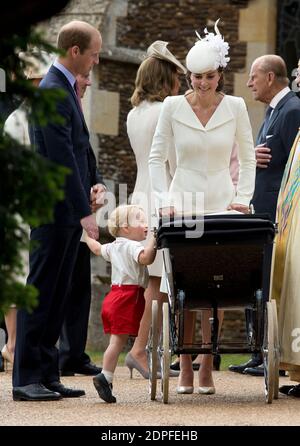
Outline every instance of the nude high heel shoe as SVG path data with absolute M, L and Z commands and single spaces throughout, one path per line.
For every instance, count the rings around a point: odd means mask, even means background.
M 135 369 L 141 374 L 143 378 L 148 379 L 149 379 L 149 370 L 145 370 L 139 363 L 131 354 L 130 351 L 126 356 L 125 361 L 125 365 L 129 368 L 130 374 L 130 378 L 132 379 L 133 368 L 134 369 Z M 161 378 L 161 375 L 158 371 L 157 374 L 157 378 Z
M 179 394 L 192 394 L 194 390 L 194 387 L 192 386 L 178 386 L 176 389 L 176 393 Z
M 130 351 L 126 356 L 125 360 L 125 364 L 129 369 L 130 373 L 130 377 L 132 380 L 133 369 L 135 369 L 141 374 L 143 378 L 148 379 L 149 379 L 149 371 L 144 369 L 134 358 L 131 354 Z
M 188 380 L 188 382 L 190 381 L 191 383 L 191 385 L 178 385 L 176 389 L 176 393 L 179 394 L 191 394 L 194 392 L 193 379 L 193 374 L 191 375 L 191 379 L 192 380 Z M 179 382 L 181 382 L 182 377 L 180 375 Z M 187 382 L 187 379 L 186 381 Z
M 209 395 L 217 393 L 216 392 L 215 387 L 213 386 L 209 387 L 199 386 L 198 391 L 199 394 Z
M 1 353 L 3 360 L 4 366 L 4 370 L 7 370 L 7 365 L 8 361 L 11 365 L 13 365 L 14 357 L 14 355 L 8 351 L 7 346 L 6 344 L 5 344 L 1 351 Z

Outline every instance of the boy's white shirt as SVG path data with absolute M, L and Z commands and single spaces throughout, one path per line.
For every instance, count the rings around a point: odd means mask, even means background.
M 131 240 L 124 237 L 117 237 L 115 241 L 101 246 L 101 254 L 105 260 L 111 262 L 112 268 L 111 281 L 112 285 L 138 285 L 144 288 L 147 288 L 149 278 L 147 268 L 143 265 L 138 263 L 139 254 L 145 249 L 142 243 L 137 241 Z

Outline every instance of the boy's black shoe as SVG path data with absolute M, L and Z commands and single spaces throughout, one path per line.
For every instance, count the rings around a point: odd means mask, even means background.
M 100 373 L 93 378 L 93 382 L 96 389 L 99 395 L 99 397 L 108 403 L 116 403 L 116 399 L 112 394 L 112 384 L 108 383 L 105 377 L 102 373 Z

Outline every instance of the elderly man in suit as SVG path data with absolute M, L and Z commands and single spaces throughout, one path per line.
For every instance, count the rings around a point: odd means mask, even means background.
M 42 401 L 56 400 L 65 397 L 78 397 L 86 393 L 82 390 L 78 390 L 65 387 L 59 380 L 58 353 L 56 345 L 64 320 L 71 279 L 83 227 L 93 239 L 98 239 L 98 228 L 92 210 L 102 197 L 104 189 L 101 178 L 97 173 L 96 162 L 89 140 L 89 133 L 82 112 L 77 92 L 76 75 L 81 74 L 86 77 L 95 64 L 98 64 L 102 41 L 99 31 L 87 23 L 79 21 L 72 21 L 61 28 L 58 37 L 58 48 L 65 52 L 56 60 L 41 83 L 40 88 L 58 88 L 64 90 L 66 96 L 57 103 L 57 112 L 63 119 L 63 123 L 50 122 L 44 127 L 35 126 L 34 135 L 36 150 L 42 156 L 58 164 L 69 168 L 70 172 L 65 181 L 65 198 L 57 204 L 54 211 L 54 222 L 33 228 L 31 232 L 31 238 L 35 243 L 30 254 L 30 270 L 27 282 L 34 285 L 39 290 L 39 303 L 32 313 L 20 309 L 17 320 L 17 339 L 13 375 L 13 400 Z
M 247 86 L 251 89 L 254 99 L 268 105 L 265 118 L 258 135 L 255 148 L 257 165 L 255 189 L 252 201 L 256 213 L 268 213 L 275 223 L 276 206 L 282 178 L 292 145 L 297 133 L 300 123 L 300 102 L 298 97 L 288 86 L 287 70 L 285 62 L 279 55 L 265 55 L 256 59 L 252 65 Z M 232 371 L 257 376 L 264 376 L 261 354 L 253 355 L 248 362 L 237 366 L 233 365 L 228 368 Z M 268 298 L 268 277 L 266 277 L 264 289 L 265 293 L 264 299 Z

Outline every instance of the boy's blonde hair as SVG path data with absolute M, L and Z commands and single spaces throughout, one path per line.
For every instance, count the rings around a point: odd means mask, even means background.
M 108 229 L 110 233 L 113 237 L 117 237 L 120 229 L 123 227 L 133 226 L 135 222 L 139 212 L 141 212 L 144 214 L 143 208 L 137 205 L 120 205 L 111 213 L 108 222 Z

